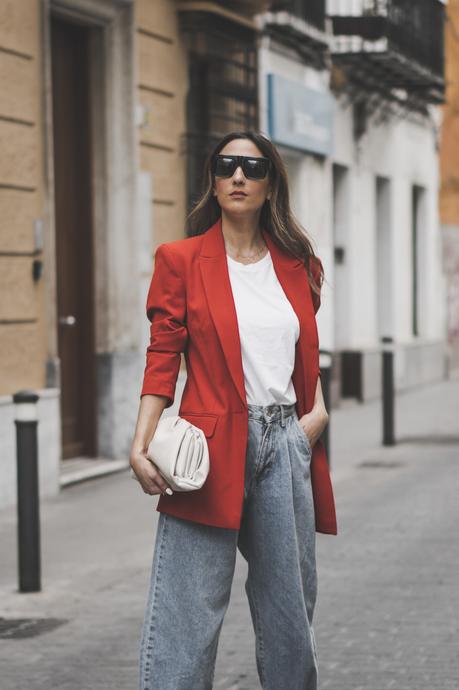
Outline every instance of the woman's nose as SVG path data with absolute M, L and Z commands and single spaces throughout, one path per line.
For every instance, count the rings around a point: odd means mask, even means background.
M 240 180 L 244 179 L 244 176 L 241 165 L 240 167 L 239 165 L 238 167 L 234 173 L 233 177 L 237 180 Z

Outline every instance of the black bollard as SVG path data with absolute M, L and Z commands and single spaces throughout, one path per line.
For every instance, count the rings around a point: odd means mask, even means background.
M 40 528 L 39 513 L 38 449 L 37 436 L 37 402 L 39 397 L 34 391 L 22 390 L 13 395 L 13 400 L 16 405 L 15 423 L 16 427 L 17 451 L 17 499 L 19 592 L 33 592 L 41 590 Z
M 393 341 L 392 337 L 386 336 L 381 339 L 383 344 L 382 355 L 382 391 L 383 397 L 382 401 L 383 419 L 383 446 L 395 445 L 394 416 L 394 405 L 395 401 L 394 388 L 394 358 Z
M 329 421 L 321 436 L 326 452 L 328 465 L 329 469 L 331 464 L 330 453 L 330 429 L 331 411 L 330 406 L 331 396 L 330 392 L 331 382 L 331 375 L 332 355 L 331 351 L 321 349 L 319 350 L 320 360 L 320 374 L 321 384 L 325 406 L 329 416 Z

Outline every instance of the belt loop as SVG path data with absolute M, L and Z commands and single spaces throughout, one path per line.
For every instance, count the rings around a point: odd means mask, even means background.
M 285 412 L 284 407 L 281 403 L 280 407 L 281 411 L 281 427 L 285 427 Z

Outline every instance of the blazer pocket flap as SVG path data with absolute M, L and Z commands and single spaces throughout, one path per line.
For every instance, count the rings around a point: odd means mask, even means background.
M 180 413 L 180 416 L 190 422 L 197 427 L 201 429 L 204 433 L 206 437 L 211 437 L 214 433 L 216 424 L 219 416 L 209 413 L 204 414 L 200 413 Z

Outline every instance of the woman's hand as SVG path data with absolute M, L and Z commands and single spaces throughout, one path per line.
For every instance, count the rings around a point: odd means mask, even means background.
M 172 494 L 172 490 L 169 485 L 164 479 L 156 467 L 147 457 L 145 451 L 140 451 L 133 448 L 130 455 L 130 465 L 136 475 L 143 490 L 146 494 L 154 495 L 166 492 Z
M 299 419 L 299 423 L 310 442 L 311 450 L 328 423 L 329 417 L 324 405 L 315 405 L 310 412 L 305 414 Z
M 149 443 L 155 432 L 158 421 L 164 409 L 167 402 L 167 397 L 153 394 L 145 394 L 141 398 L 137 423 L 130 454 L 130 465 L 138 480 L 144 492 L 148 494 L 153 495 L 166 492 L 172 494 L 172 490 L 164 479 L 155 465 L 148 459 L 146 454 Z

